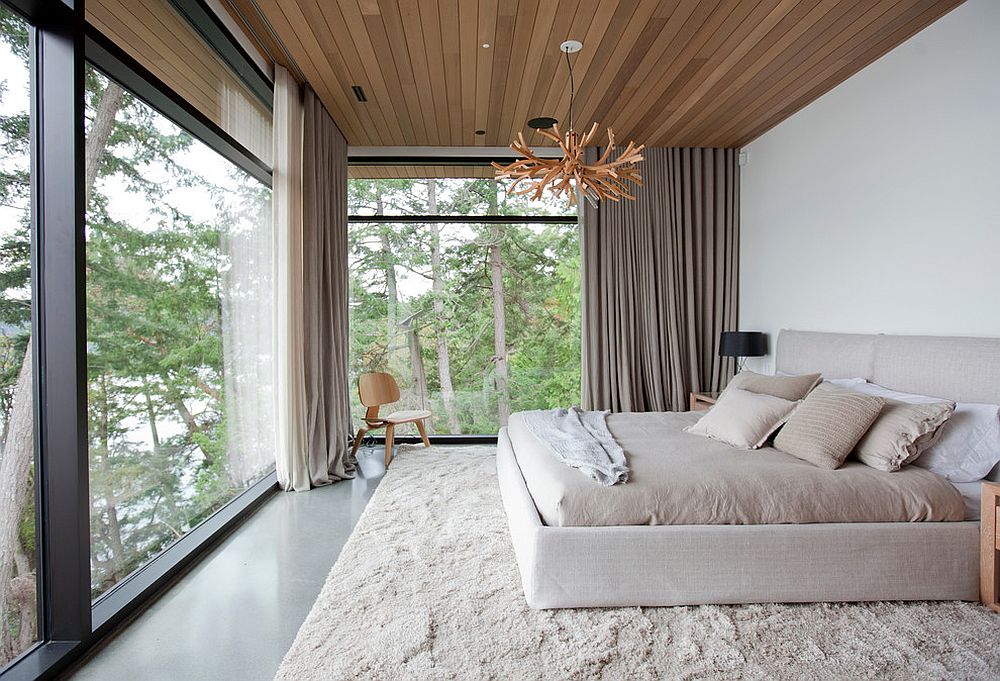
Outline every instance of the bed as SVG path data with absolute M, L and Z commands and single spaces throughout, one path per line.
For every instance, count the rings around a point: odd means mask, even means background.
M 515 416 L 498 435 L 498 477 L 526 600 L 534 608 L 646 606 L 721 603 L 895 600 L 974 600 L 978 597 L 979 529 L 965 508 L 975 505 L 976 485 L 958 488 L 930 472 L 914 467 L 888 475 L 855 462 L 833 472 L 806 465 L 789 468 L 786 455 L 769 449 L 754 451 L 754 466 L 741 471 L 727 446 L 678 431 L 697 417 L 678 413 L 612 415 L 607 424 L 628 454 L 634 482 L 670 475 L 669 486 L 631 485 L 600 488 L 579 473 L 531 448 L 539 446 Z M 827 378 L 861 377 L 896 390 L 939 396 L 961 402 L 1000 403 L 1000 339 L 867 335 L 782 331 L 777 342 L 776 370 L 788 373 L 821 372 Z M 761 485 L 780 484 L 786 504 L 762 504 Z M 774 480 L 766 473 L 773 458 Z

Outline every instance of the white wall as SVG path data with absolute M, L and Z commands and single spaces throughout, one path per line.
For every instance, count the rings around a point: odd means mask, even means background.
M 1000 1 L 970 0 L 749 145 L 741 177 L 740 329 L 768 331 L 772 348 L 779 328 L 868 333 L 913 333 L 1000 336 Z M 768 359 L 756 366 L 768 368 Z

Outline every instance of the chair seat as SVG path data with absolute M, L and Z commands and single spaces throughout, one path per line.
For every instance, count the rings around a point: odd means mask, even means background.
M 397 424 L 417 421 L 430 418 L 432 415 L 431 411 L 425 410 L 404 410 L 395 412 L 383 417 L 379 417 L 383 422 Z

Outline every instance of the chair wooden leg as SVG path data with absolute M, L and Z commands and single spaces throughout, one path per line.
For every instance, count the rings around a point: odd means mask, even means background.
M 429 448 L 431 445 L 427 436 L 423 420 L 419 420 L 415 422 L 415 423 L 421 437 L 425 446 Z
M 355 437 L 351 452 L 351 457 L 355 458 L 360 445 L 362 441 L 364 436 L 368 431 L 365 429 L 359 429 Z
M 385 443 L 385 466 L 388 467 L 391 462 L 394 437 L 394 424 L 391 423 L 386 426 Z

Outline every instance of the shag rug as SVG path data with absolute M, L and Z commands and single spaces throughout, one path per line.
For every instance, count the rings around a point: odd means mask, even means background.
M 276 675 L 281 680 L 340 679 L 1000 679 L 1000 617 L 980 605 L 960 602 L 714 606 L 534 611 L 526 607 L 497 485 L 494 447 L 402 448 L 376 491 Z

